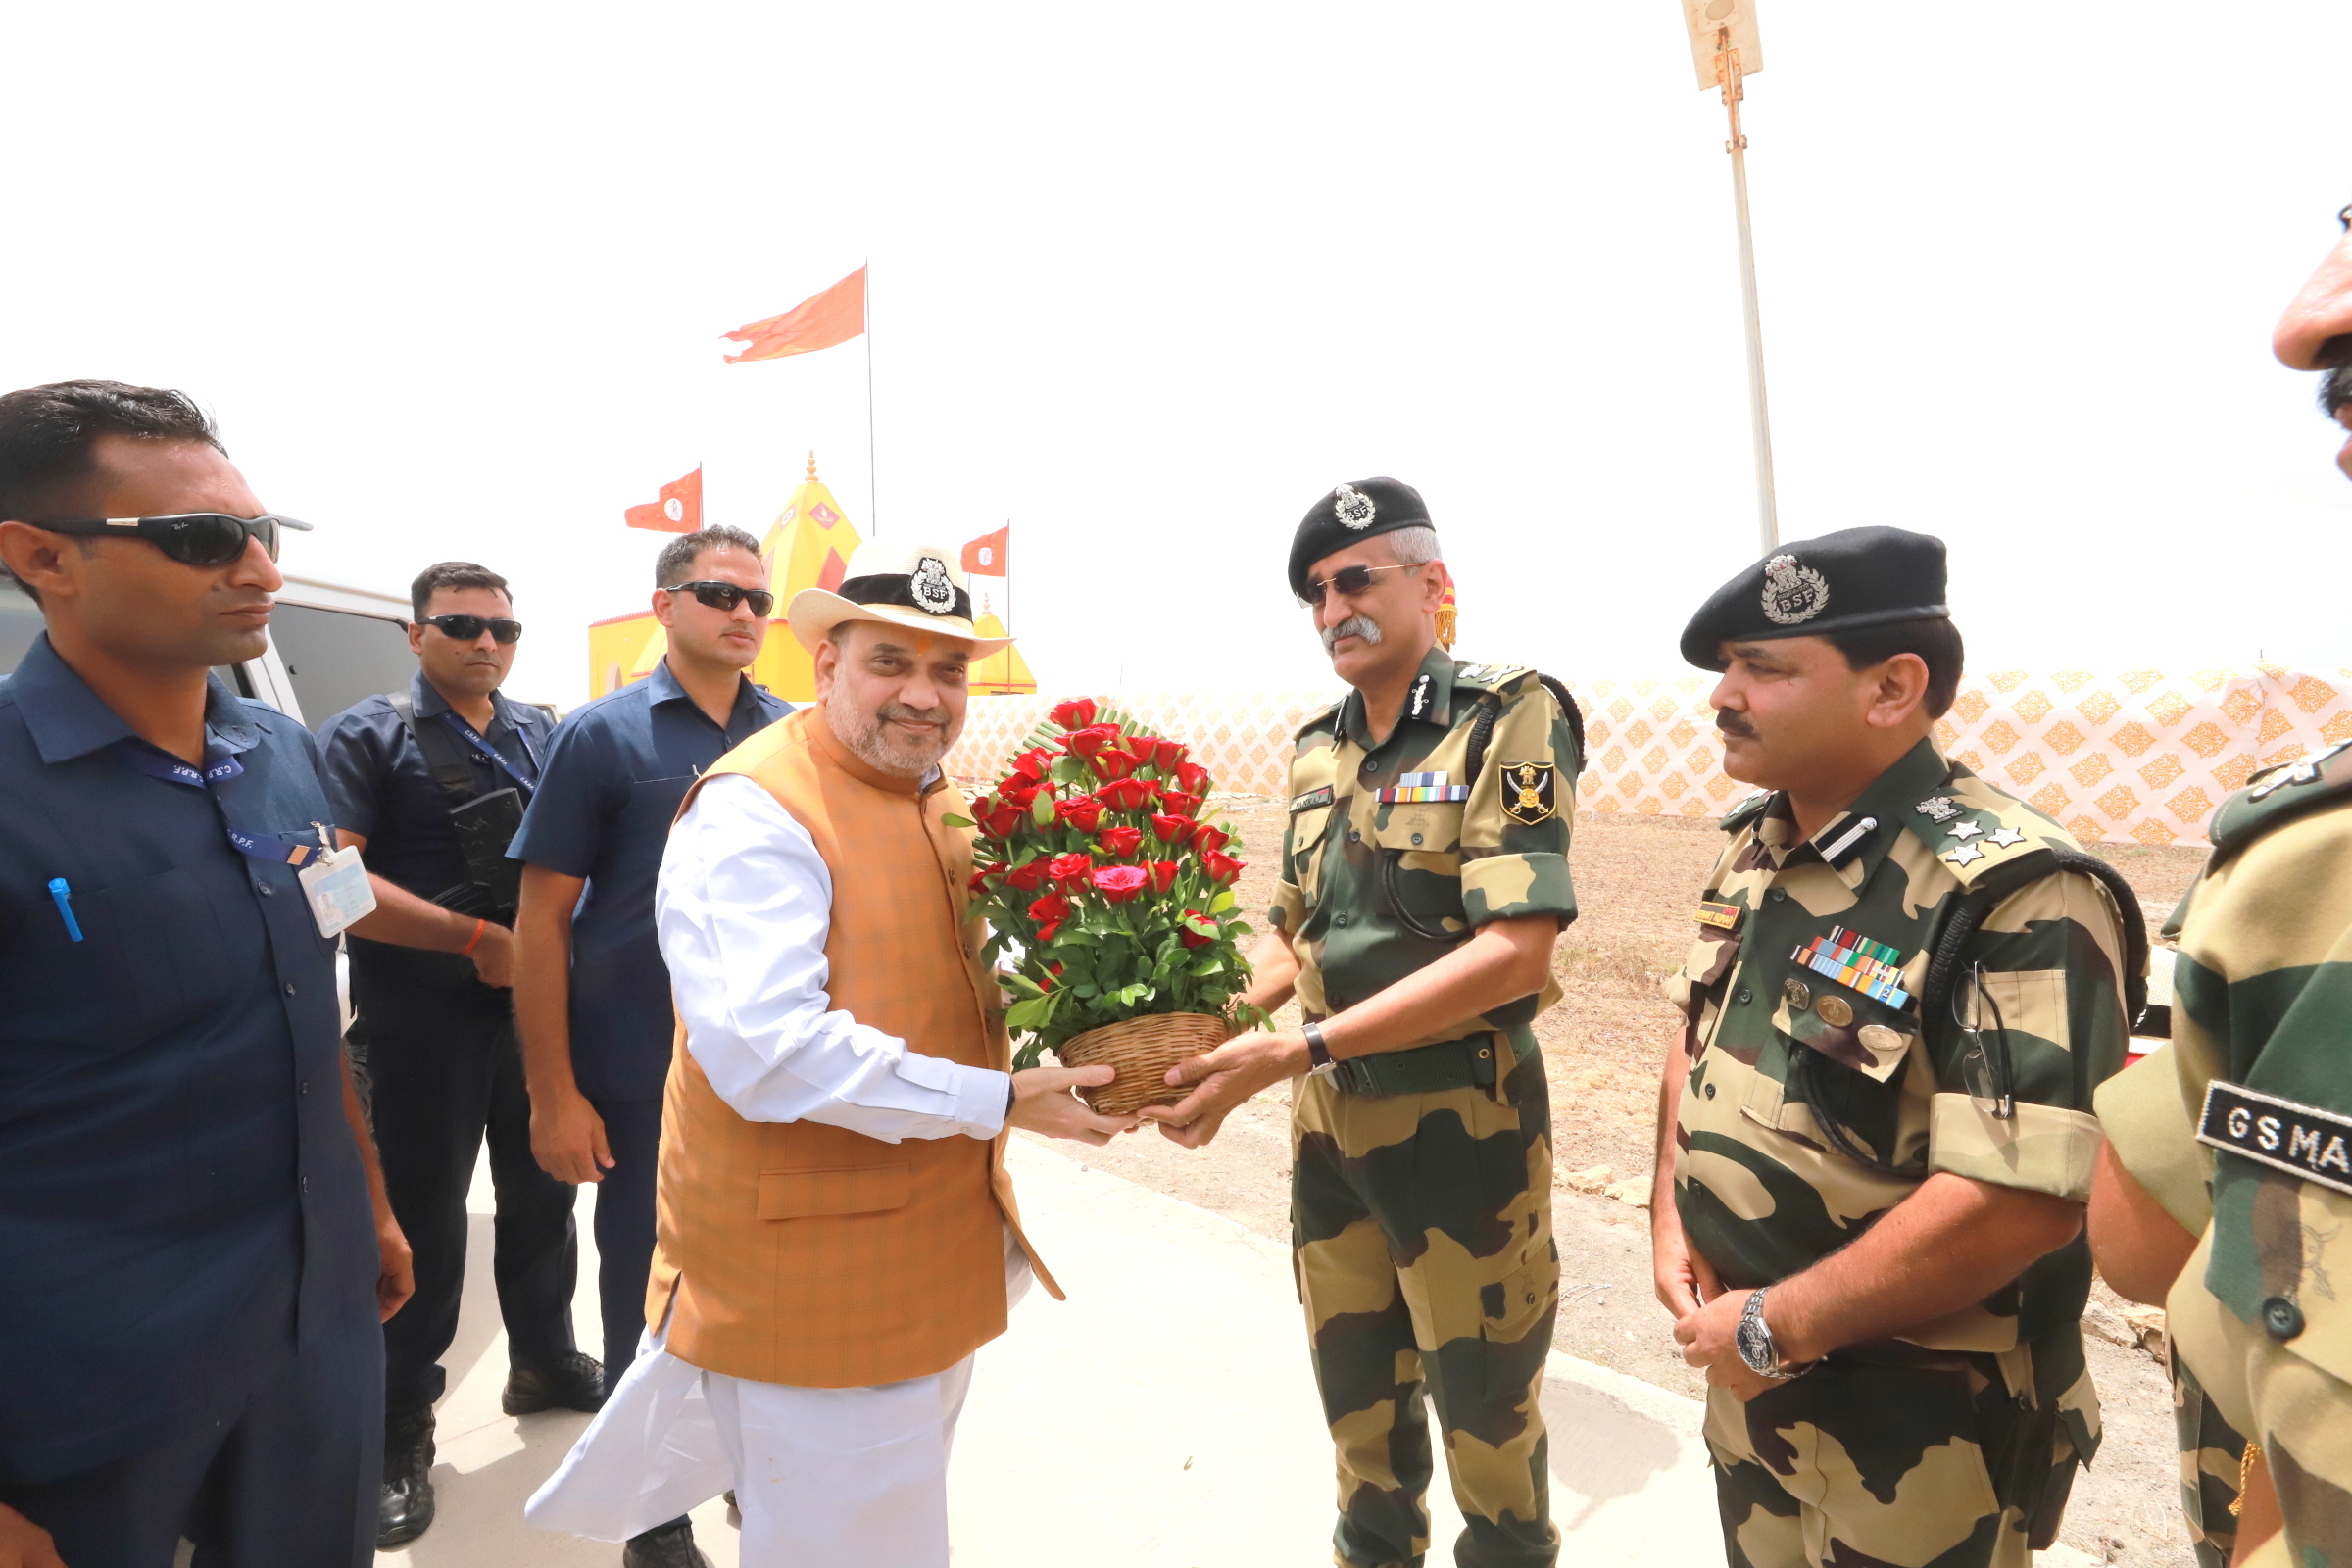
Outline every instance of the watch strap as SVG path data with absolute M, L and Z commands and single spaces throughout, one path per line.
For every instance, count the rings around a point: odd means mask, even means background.
M 1301 1024 L 1301 1032 L 1307 1044 L 1312 1069 L 1330 1068 L 1334 1059 L 1331 1055 L 1320 1025 L 1312 1021 Z

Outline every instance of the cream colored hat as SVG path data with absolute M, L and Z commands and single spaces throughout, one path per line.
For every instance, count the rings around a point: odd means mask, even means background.
M 809 587 L 795 594 L 787 610 L 788 621 L 797 639 L 812 653 L 838 623 L 850 620 L 874 620 L 971 642 L 975 658 L 1011 646 L 1013 637 L 983 638 L 976 631 L 969 588 L 951 551 L 932 545 L 867 541 L 853 554 L 838 592 Z

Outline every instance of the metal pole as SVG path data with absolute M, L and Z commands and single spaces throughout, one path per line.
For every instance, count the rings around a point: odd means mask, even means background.
M 1728 115 L 1730 134 L 1727 145 L 1732 167 L 1741 276 L 1754 458 L 1762 553 L 1769 556 L 1778 547 L 1779 535 L 1758 297 L 1744 162 L 1746 139 L 1740 126 L 1739 104 L 1744 95 L 1738 50 L 1729 46 L 1729 28 L 1718 33 L 1717 71 Z
M 862 290 L 866 350 L 869 436 L 869 527 L 878 535 L 878 486 L 875 460 L 874 409 L 871 318 L 871 281 L 869 261 Z

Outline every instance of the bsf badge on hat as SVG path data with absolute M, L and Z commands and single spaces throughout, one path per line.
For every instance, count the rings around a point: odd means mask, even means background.
M 1744 569 L 1711 596 L 1684 630 L 1679 649 L 1688 662 L 1705 669 L 1724 669 L 1721 645 L 1821 635 L 1908 620 L 1947 619 L 1945 545 L 1934 536 L 1886 526 L 1870 526 L 1843 530 L 1788 544 Z

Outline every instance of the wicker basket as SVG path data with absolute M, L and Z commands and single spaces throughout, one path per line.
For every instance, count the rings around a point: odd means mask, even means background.
M 1146 1106 L 1174 1104 L 1192 1091 L 1168 1086 L 1163 1079 L 1169 1067 L 1213 1049 L 1227 1039 L 1231 1028 L 1221 1017 L 1197 1013 L 1147 1015 L 1085 1032 L 1063 1043 L 1055 1052 L 1060 1062 L 1069 1068 L 1108 1062 L 1118 1073 L 1108 1086 L 1079 1088 L 1078 1093 L 1094 1110 L 1102 1115 L 1122 1116 Z

